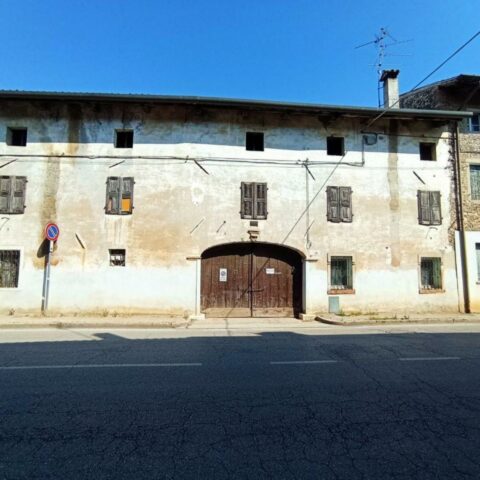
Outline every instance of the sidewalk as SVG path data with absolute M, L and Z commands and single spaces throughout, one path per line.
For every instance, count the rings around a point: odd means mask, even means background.
M 270 329 L 295 328 L 325 328 L 331 326 L 395 325 L 404 324 L 427 324 L 480 323 L 480 314 L 444 313 L 446 314 L 390 314 L 343 316 L 332 314 L 321 314 L 313 321 L 306 322 L 293 318 L 211 318 L 191 321 L 182 317 L 142 315 L 122 316 L 26 316 L 17 315 L 11 316 L 0 316 L 0 329 L 45 328 L 136 328 L 144 329 L 153 328 L 208 329 L 235 329 L 250 328 L 259 329 L 266 328 Z

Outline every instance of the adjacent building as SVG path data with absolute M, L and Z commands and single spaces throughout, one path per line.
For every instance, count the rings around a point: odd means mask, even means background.
M 455 146 L 458 159 L 458 171 L 456 184 L 459 222 L 456 235 L 457 269 L 461 285 L 462 301 L 466 312 L 480 312 L 480 75 L 459 75 L 458 76 L 437 82 L 407 93 L 401 96 L 401 107 L 425 109 L 460 110 L 473 111 L 473 115 L 460 121 L 455 136 L 457 140 Z
M 38 312 L 41 307 L 48 249 L 44 231 L 47 222 L 57 222 L 61 232 L 51 257 L 49 311 L 57 313 L 155 313 L 190 316 L 296 316 L 310 318 L 319 312 L 458 311 L 462 298 L 457 280 L 454 243 L 457 221 L 455 193 L 451 183 L 455 172 L 454 125 L 470 115 L 464 112 L 410 108 L 371 108 L 206 98 L 135 95 L 82 94 L 0 91 L 0 308 L 2 312 Z M 387 77 L 394 91 L 396 75 L 391 73 Z

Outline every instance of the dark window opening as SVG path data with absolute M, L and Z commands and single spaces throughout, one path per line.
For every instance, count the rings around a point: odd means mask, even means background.
M 420 142 L 419 146 L 420 160 L 431 161 L 435 161 L 436 159 L 436 147 L 435 143 Z
M 327 155 L 343 156 L 345 154 L 344 147 L 344 137 L 327 137 Z
M 331 257 L 330 264 L 330 290 L 353 290 L 352 257 Z
M 17 288 L 18 286 L 19 271 L 20 259 L 20 251 L 16 250 L 0 250 L 0 288 Z
M 241 218 L 248 219 L 266 219 L 268 214 L 267 209 L 267 192 L 268 188 L 266 183 L 258 183 L 250 182 L 252 183 L 241 182 Z
M 421 258 L 421 290 L 438 290 L 442 288 L 441 267 L 441 258 Z
M 133 130 L 116 130 L 115 143 L 115 147 L 118 148 L 132 148 L 133 146 Z
M 123 215 L 132 214 L 133 208 L 133 195 L 134 181 L 133 177 L 108 177 L 107 180 L 105 213 L 110 214 Z
M 246 132 L 246 150 L 251 151 L 264 151 L 264 133 L 262 132 Z
M 111 249 L 109 250 L 110 260 L 110 266 L 125 266 L 126 264 L 126 253 L 125 249 Z
M 22 146 L 22 147 L 27 145 L 27 128 L 18 128 L 9 127 L 7 130 L 7 145 L 14 146 Z

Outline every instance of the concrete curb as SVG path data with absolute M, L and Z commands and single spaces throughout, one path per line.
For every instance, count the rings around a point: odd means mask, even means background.
M 192 323 L 186 320 L 178 321 L 173 320 L 155 321 L 129 321 L 125 319 L 113 322 L 103 321 L 71 321 L 53 320 L 47 321 L 43 319 L 14 322 L 0 322 L 0 330 L 5 329 L 24 329 L 47 328 L 67 329 L 74 328 L 133 328 L 148 329 L 177 328 L 186 327 Z
M 337 326 L 364 326 L 387 325 L 416 324 L 452 324 L 456 323 L 469 324 L 480 324 L 480 319 L 455 318 L 454 317 L 448 318 L 425 318 L 391 319 L 349 320 L 344 320 L 340 317 L 336 318 L 330 318 L 317 316 L 315 321 L 325 324 Z

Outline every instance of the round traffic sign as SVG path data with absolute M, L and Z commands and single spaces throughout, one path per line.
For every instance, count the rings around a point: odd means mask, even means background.
M 56 241 L 58 239 L 59 235 L 59 228 L 57 224 L 53 223 L 48 223 L 45 229 L 45 236 L 48 240 L 52 241 Z

